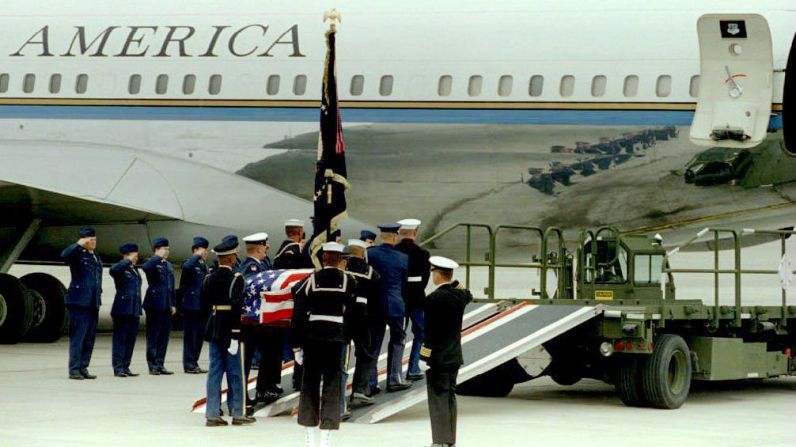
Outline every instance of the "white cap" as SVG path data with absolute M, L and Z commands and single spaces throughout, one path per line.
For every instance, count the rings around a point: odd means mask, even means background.
M 348 246 L 353 246 L 365 248 L 368 248 L 368 243 L 359 239 L 349 239 L 348 242 Z
M 250 244 L 262 243 L 268 240 L 268 234 L 264 232 L 257 233 L 246 236 L 242 239 L 245 243 Z
M 322 248 L 324 252 L 332 252 L 343 253 L 344 247 L 345 249 L 344 245 L 336 242 L 327 242 L 322 245 Z
M 304 221 L 299 219 L 289 219 L 285 221 L 284 226 L 287 227 L 304 227 Z
M 459 267 L 459 264 L 452 260 L 448 258 L 440 256 L 432 256 L 429 260 L 432 267 L 443 270 L 453 270 Z
M 417 219 L 411 218 L 400 220 L 397 222 L 400 226 L 400 230 L 415 230 L 421 225 L 421 221 Z

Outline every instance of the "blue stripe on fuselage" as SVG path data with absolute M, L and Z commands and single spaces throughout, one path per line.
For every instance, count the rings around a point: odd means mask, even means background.
M 693 111 L 588 110 L 444 109 L 404 109 L 348 108 L 341 111 L 344 122 L 443 124 L 567 125 L 668 125 L 689 126 L 693 118 Z M 314 108 L 260 107 L 183 107 L 161 106 L 24 106 L 0 106 L 0 119 L 144 120 L 199 121 L 261 121 L 284 122 L 316 122 L 319 118 L 319 110 Z

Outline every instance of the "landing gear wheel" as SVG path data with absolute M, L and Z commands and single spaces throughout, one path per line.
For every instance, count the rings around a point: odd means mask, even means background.
M 32 303 L 30 298 L 27 294 L 25 288 L 19 280 L 12 275 L 4 274 L 0 274 L 0 343 L 9 344 L 14 344 L 19 342 L 28 330 L 32 319 Z
M 688 346 L 682 337 L 670 334 L 662 334 L 655 340 L 654 351 L 642 369 L 643 393 L 645 398 L 652 407 L 663 409 L 677 409 L 686 401 L 690 388 L 692 370 L 691 365 L 690 352 Z
M 31 273 L 19 279 L 32 293 L 34 323 L 26 339 L 31 341 L 48 343 L 57 341 L 65 332 L 67 327 L 67 318 L 64 300 L 66 289 L 58 279 L 51 275 L 43 273 Z
M 643 368 L 647 361 L 646 357 L 633 356 L 622 360 L 621 358 L 616 378 L 616 389 L 619 396 L 622 401 L 626 406 L 635 407 L 645 407 L 649 405 L 643 394 L 641 374 Z

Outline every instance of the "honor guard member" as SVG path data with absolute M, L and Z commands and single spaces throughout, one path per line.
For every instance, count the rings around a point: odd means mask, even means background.
M 389 223 L 378 225 L 381 233 L 382 244 L 367 250 L 370 264 L 381 276 L 380 307 L 374 319 L 373 336 L 373 357 L 378 359 L 385 334 L 385 327 L 389 325 L 390 333 L 390 339 L 388 347 L 388 363 L 387 392 L 399 391 L 409 388 L 410 384 L 403 381 L 402 372 L 402 359 L 405 346 L 405 308 L 403 295 L 408 277 L 408 256 L 402 253 L 395 248 L 400 225 L 396 223 Z M 371 368 L 370 385 L 372 394 L 380 392 L 375 362 Z
M 242 274 L 232 271 L 236 263 L 238 243 L 237 238 L 226 238 L 213 248 L 219 260 L 219 269 L 208 275 L 202 286 L 201 295 L 202 307 L 210 313 L 204 336 L 209 345 L 210 365 L 207 382 L 206 426 L 224 426 L 228 424 L 221 416 L 221 385 L 224 374 L 228 385 L 228 405 L 233 418 L 232 425 L 243 425 L 255 422 L 255 418 L 246 416 L 243 412 L 245 385 L 243 381 L 240 339 L 241 331 L 241 311 L 244 301 L 245 281 Z
M 285 231 L 287 238 L 281 245 L 275 256 L 273 264 L 274 269 L 301 269 L 314 267 L 310 258 L 304 249 L 304 229 L 303 231 L 304 221 L 297 219 L 290 219 L 285 222 Z
M 175 281 L 173 265 L 167 260 L 169 256 L 169 241 L 164 238 L 156 238 L 153 243 L 154 255 L 143 264 L 143 268 L 148 284 L 143 306 L 146 314 L 146 334 L 147 344 L 146 355 L 150 375 L 170 375 L 174 373 L 166 369 L 164 363 L 171 330 L 171 318 L 176 313 L 175 292 Z
M 434 447 L 454 446 L 456 442 L 456 422 L 457 418 L 456 395 L 456 386 L 459 367 L 463 364 L 463 356 L 461 346 L 461 327 L 465 307 L 472 299 L 472 294 L 458 282 L 453 280 L 453 270 L 458 269 L 458 264 L 450 259 L 434 255 L 430 260 L 433 284 L 437 287 L 425 300 L 426 331 L 424 344 L 421 350 L 421 358 L 429 367 L 426 373 L 428 401 Z
M 376 246 L 375 245 L 375 243 L 377 236 L 375 233 L 369 230 L 362 230 L 360 233 L 360 240 L 364 241 L 367 245 L 368 248 Z
M 89 373 L 88 368 L 92 355 L 96 334 L 98 319 L 98 312 L 101 305 L 102 283 L 102 262 L 99 256 L 95 251 L 97 245 L 96 232 L 92 227 L 82 227 L 79 232 L 79 240 L 68 247 L 61 253 L 61 257 L 70 268 L 71 278 L 70 285 L 65 297 L 65 304 L 67 309 L 69 321 L 69 378 L 75 380 L 96 379 L 96 376 Z
M 116 291 L 111 311 L 113 323 L 112 350 L 112 365 L 115 377 L 139 376 L 130 370 L 131 360 L 139 328 L 140 317 L 142 313 L 142 298 L 141 293 L 142 279 L 135 267 L 138 262 L 138 245 L 131 243 L 126 243 L 119 248 L 124 259 L 110 267 L 110 274 L 114 281 Z
M 304 366 L 298 417 L 298 423 L 306 428 L 306 446 L 315 446 L 315 427 L 321 426 L 321 447 L 330 447 L 331 430 L 339 429 L 341 414 L 341 379 L 345 338 L 344 318 L 346 307 L 354 304 L 356 280 L 338 268 L 344 246 L 333 241 L 323 244 L 322 264 L 323 268 L 309 276 L 297 294 L 292 322 L 293 344 L 296 362 Z M 324 387 L 321 394 L 321 382 Z
M 346 264 L 346 271 L 356 279 L 355 297 L 355 303 L 352 307 L 352 311 L 347 313 L 351 321 L 349 323 L 350 335 L 346 342 L 354 341 L 354 353 L 356 357 L 355 370 L 352 382 L 352 389 L 351 406 L 357 406 L 370 405 L 374 403 L 373 398 L 369 396 L 370 392 L 368 384 L 370 371 L 375 360 L 372 354 L 373 349 L 371 337 L 371 328 L 373 324 L 369 318 L 370 315 L 375 315 L 379 314 L 381 280 L 378 272 L 366 262 L 365 258 L 367 243 L 358 239 L 352 239 L 347 242 L 351 251 Z
M 245 347 L 244 354 L 244 370 L 245 384 L 248 380 L 254 360 L 258 366 L 258 372 L 256 388 L 256 401 L 250 401 L 247 390 L 246 395 L 247 408 L 258 403 L 267 404 L 273 402 L 282 394 L 281 383 L 281 374 L 285 328 L 263 326 L 259 322 L 245 320 L 242 326 L 242 335 Z M 270 261 L 267 257 L 267 253 L 269 246 L 269 239 L 266 233 L 261 232 L 247 236 L 242 239 L 246 243 L 247 257 L 240 265 L 239 272 L 247 278 L 272 269 Z M 254 354 L 259 350 L 259 358 Z
M 417 230 L 422 221 L 416 219 L 405 219 L 398 222 L 401 226 L 399 232 L 400 241 L 395 247 L 409 257 L 407 287 L 404 292 L 407 322 L 411 322 L 411 328 L 413 337 L 407 372 L 407 380 L 416 381 L 423 378 L 419 365 L 419 355 L 423 340 L 424 332 L 424 319 L 423 304 L 425 297 L 425 291 L 430 275 L 429 252 L 416 244 Z
M 183 368 L 185 373 L 194 374 L 200 374 L 208 372 L 199 366 L 198 362 L 203 344 L 203 334 L 207 316 L 201 313 L 200 296 L 201 286 L 208 272 L 206 261 L 208 255 L 209 241 L 202 237 L 193 237 L 192 256 L 183 262 L 181 266 L 181 271 L 179 295 L 181 296 L 181 306 L 184 317 L 183 330 L 184 334 L 183 343 Z

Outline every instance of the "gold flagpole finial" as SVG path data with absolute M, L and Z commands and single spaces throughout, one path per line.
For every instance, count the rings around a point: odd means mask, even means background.
M 331 22 L 330 27 L 331 30 L 334 31 L 336 26 L 336 22 L 341 22 L 341 15 L 335 8 L 324 13 L 323 21 L 324 23 L 328 20 Z

